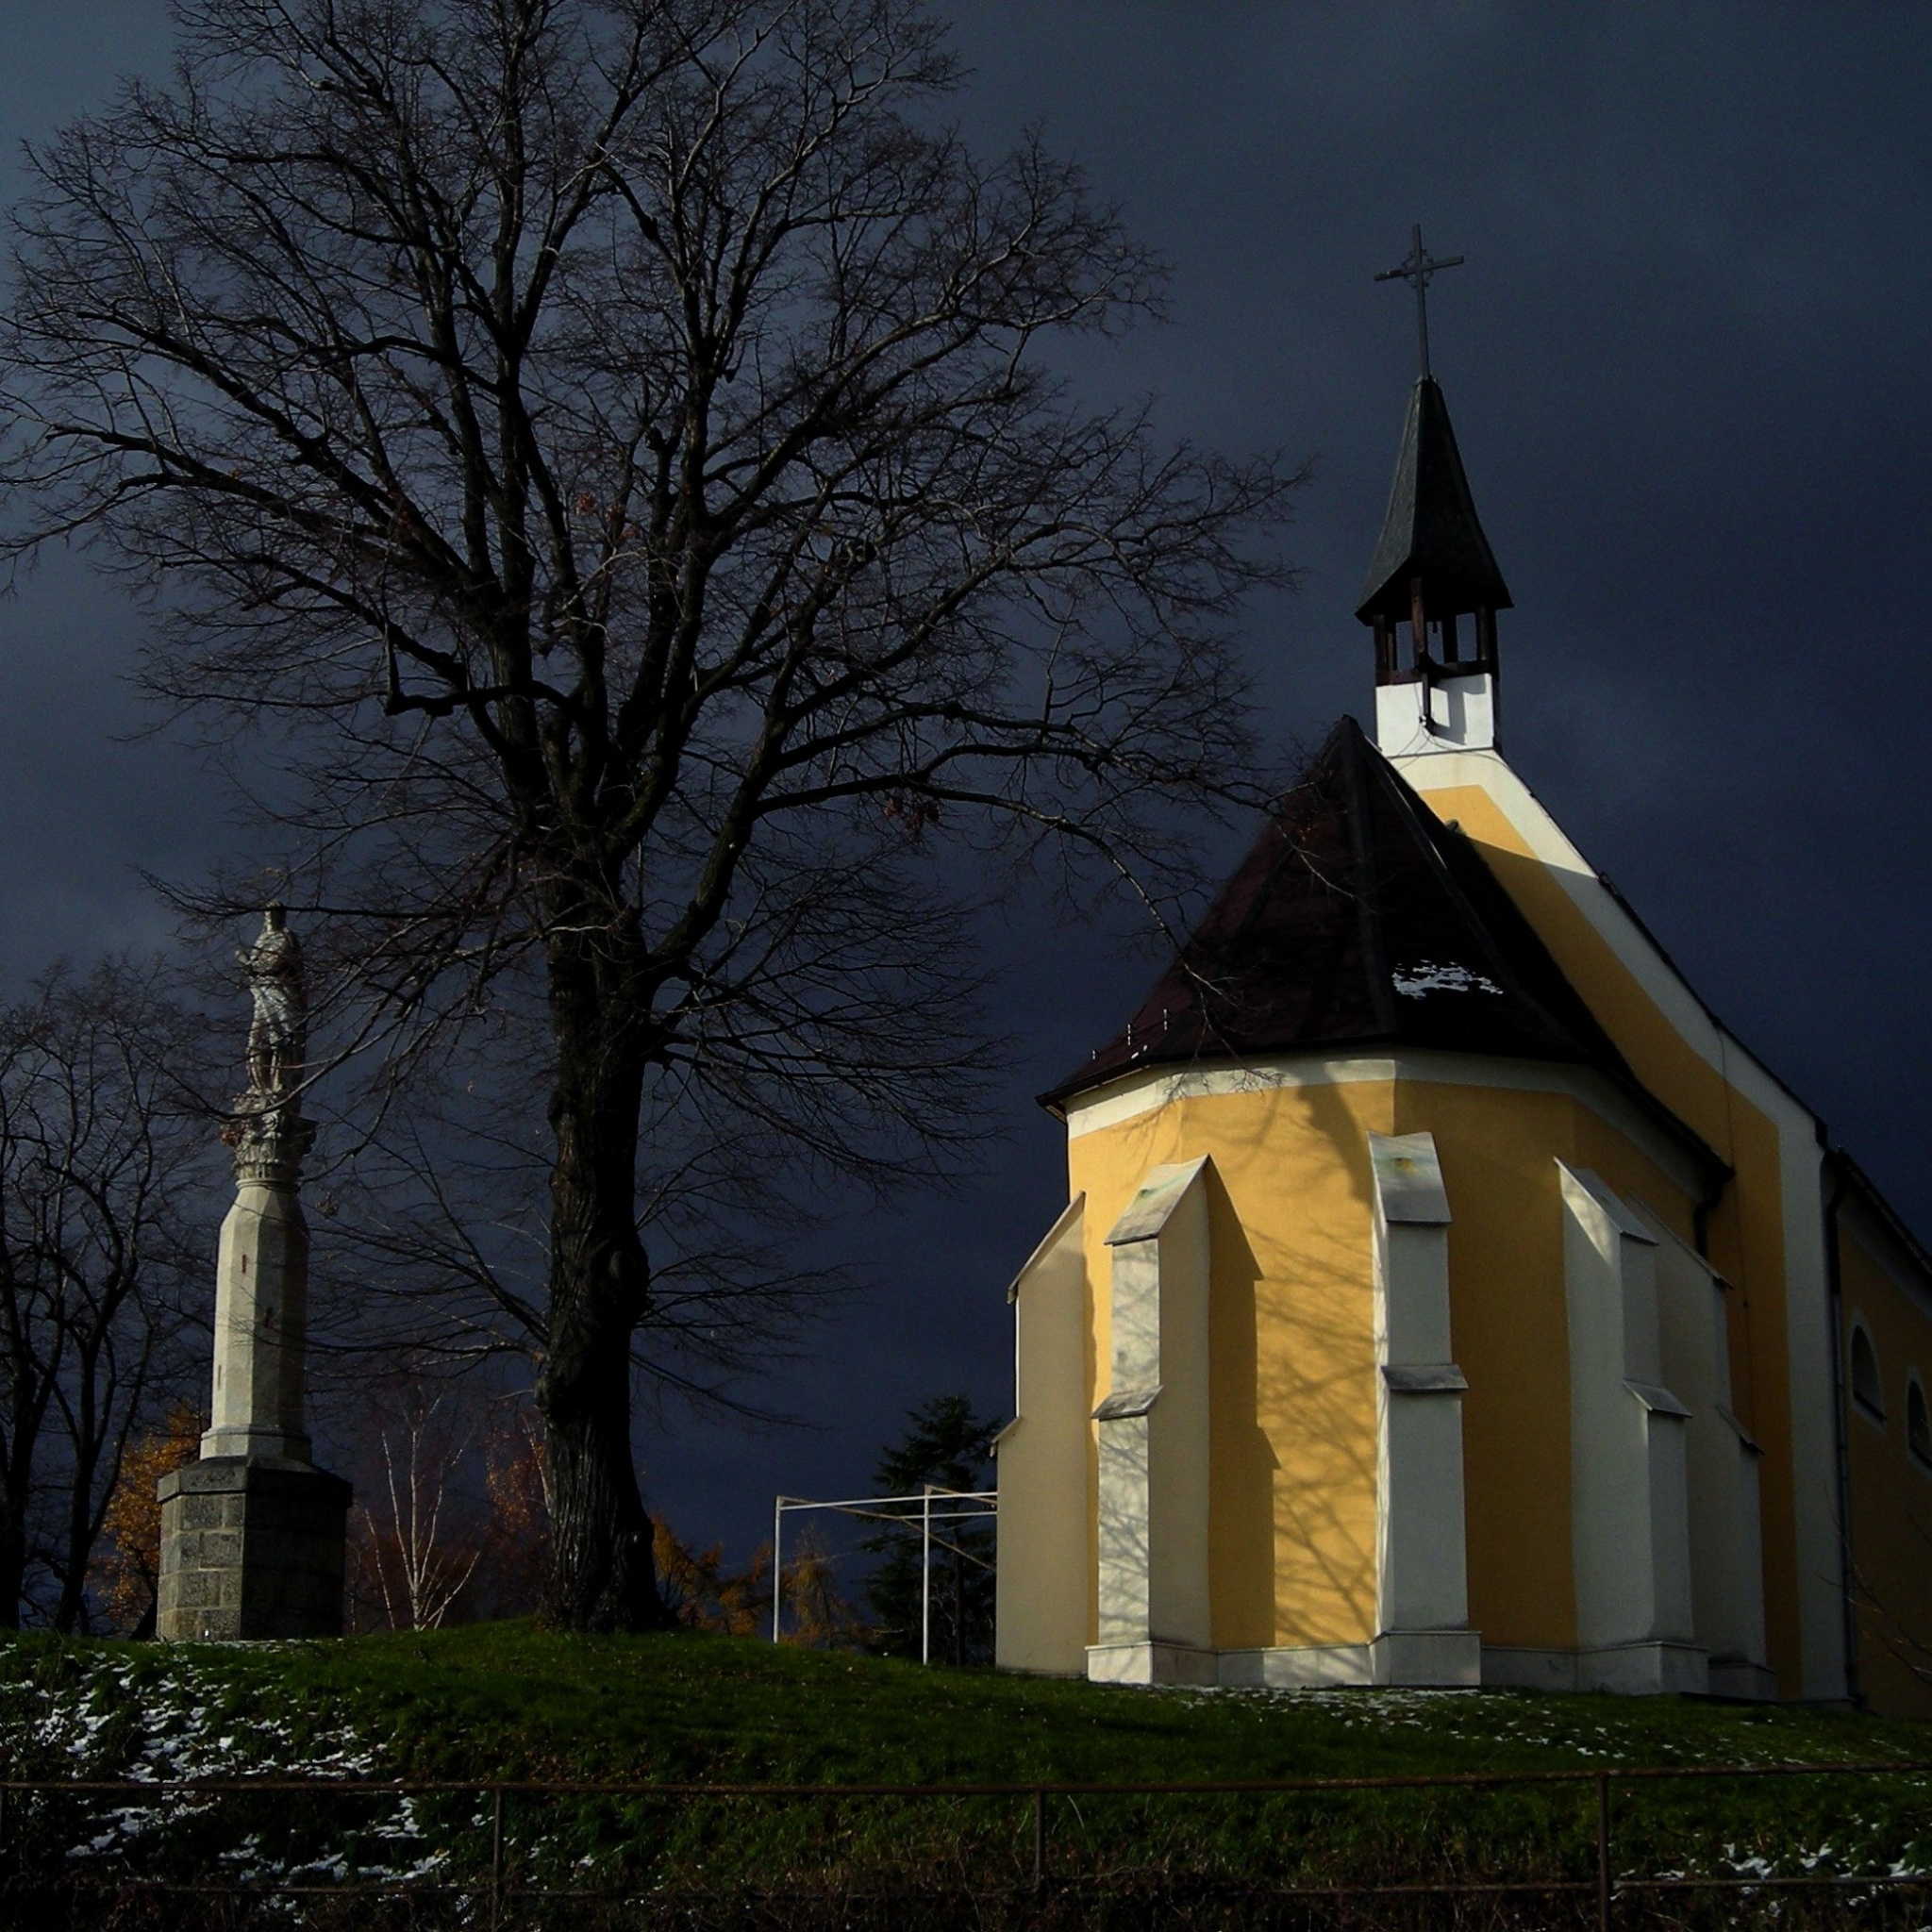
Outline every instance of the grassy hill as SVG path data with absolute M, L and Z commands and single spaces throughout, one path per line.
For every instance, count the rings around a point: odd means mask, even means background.
M 387 1777 L 808 1784 L 1166 1781 L 1932 1758 L 1925 1727 L 1809 1709 L 1491 1691 L 1154 1692 L 958 1672 L 691 1635 L 578 1640 L 507 1624 L 328 1644 L 180 1648 L 24 1637 L 0 1643 L 0 1766 L 11 1779 L 301 1774 Z M 1018 1799 L 786 1800 L 550 1796 L 509 1799 L 505 1828 L 515 1880 L 675 1894 L 736 1887 L 843 1898 L 881 1886 L 1003 1895 L 1031 1874 L 1031 1807 Z M 1069 1896 L 1099 1876 L 1128 1890 L 1185 1878 L 1255 1885 L 1494 1874 L 1575 1878 L 1592 1868 L 1594 1790 L 1545 1787 L 1280 1796 L 1058 1798 L 1050 1802 L 1048 1874 Z M 15 1798 L 0 1868 L 125 1874 L 220 1868 L 258 1880 L 402 1875 L 461 1881 L 488 1866 L 489 1800 L 458 1796 L 123 1801 Z M 1711 1780 L 1619 1788 L 1615 1844 L 1621 1871 L 1932 1871 L 1932 1778 Z

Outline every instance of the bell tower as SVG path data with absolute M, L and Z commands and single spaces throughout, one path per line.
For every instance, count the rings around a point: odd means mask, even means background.
M 1411 393 L 1391 493 L 1357 617 L 1373 630 L 1375 641 L 1376 738 L 1387 756 L 1497 748 L 1500 740 L 1496 618 L 1512 601 L 1478 519 L 1443 395 L 1429 368 L 1425 287 L 1437 271 L 1460 264 L 1461 257 L 1435 259 L 1425 254 L 1417 226 L 1408 260 L 1375 279 L 1404 279 L 1416 289 L 1421 371 Z

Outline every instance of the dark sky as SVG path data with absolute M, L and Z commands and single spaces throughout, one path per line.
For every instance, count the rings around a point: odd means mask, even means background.
M 1317 458 L 1294 541 L 1306 586 L 1252 610 L 1248 647 L 1278 737 L 1310 741 L 1341 711 L 1371 708 L 1368 639 L 1350 615 L 1381 511 L 1414 358 L 1412 308 L 1403 289 L 1373 285 L 1421 220 L 1432 248 L 1469 259 L 1436 284 L 1431 334 L 1480 510 L 1517 602 L 1502 629 L 1510 757 L 1596 864 L 1609 871 L 1730 1026 L 1821 1112 L 1921 1230 L 1932 1231 L 1924 1102 L 1932 1058 L 1924 959 L 1932 949 L 1932 791 L 1919 707 L 1931 708 L 1932 254 L 1925 228 L 1932 152 L 1932 10 L 1920 6 L 1217 4 L 1217 0 L 975 0 L 954 10 L 974 78 L 958 104 L 969 135 L 993 145 L 1036 120 L 1175 266 L 1173 321 L 1078 373 L 1103 389 L 1156 391 L 1174 433 Z M 955 1196 L 850 1222 L 881 1286 L 764 1392 L 814 1425 L 762 1435 L 684 1424 L 648 1445 L 652 1491 L 688 1531 L 748 1539 L 768 1517 L 771 1492 L 849 1493 L 905 1406 L 941 1389 L 968 1388 L 991 1408 L 1008 1401 L 1006 1282 L 1063 1200 L 1058 1134 L 1027 1099 L 1117 1025 L 1150 962 L 1095 956 L 1092 937 L 1019 914 L 1007 936 L 1020 1032 L 1004 1138 Z M 10 991 L 56 955 L 160 936 L 165 924 L 134 868 L 190 874 L 232 835 L 178 751 L 116 741 L 141 716 L 122 682 L 136 625 L 116 592 L 55 558 L 0 619 L 0 985 Z M 0 125 L 27 138 L 100 101 L 117 75 L 161 70 L 169 38 L 160 0 L 78 0 L 68 8 L 8 6 Z

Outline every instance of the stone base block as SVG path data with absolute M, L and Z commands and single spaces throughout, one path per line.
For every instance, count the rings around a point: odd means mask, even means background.
M 220 1457 L 198 1460 L 160 1480 L 162 1543 L 157 1629 L 162 1641 L 280 1639 L 339 1637 L 342 1626 L 345 1524 L 353 1490 L 344 1479 L 307 1465 L 268 1459 Z
M 1709 1690 L 1712 1695 L 1743 1701 L 1776 1701 L 1777 1684 L 1774 1674 L 1765 1666 L 1736 1657 L 1712 1657 L 1709 1666 Z
M 1384 1631 L 1371 1644 L 1373 1681 L 1378 1685 L 1394 1686 L 1474 1688 L 1482 1682 L 1482 1646 L 1479 1633 L 1466 1628 Z
M 1706 1653 L 1689 1644 L 1657 1641 L 1573 1651 L 1485 1646 L 1481 1679 L 1486 1686 L 1503 1686 L 1557 1691 L 1604 1691 L 1632 1695 L 1706 1693 L 1710 1688 L 1710 1674 Z
M 1214 1652 L 1158 1640 L 1150 1641 L 1100 1644 L 1087 1648 L 1088 1674 L 1091 1681 L 1116 1684 L 1213 1686 L 1217 1681 L 1217 1659 Z
M 1316 1646 L 1283 1646 L 1226 1650 L 1219 1656 L 1219 1682 L 1227 1687 L 1286 1689 L 1357 1687 L 1373 1682 L 1371 1649 L 1366 1643 Z

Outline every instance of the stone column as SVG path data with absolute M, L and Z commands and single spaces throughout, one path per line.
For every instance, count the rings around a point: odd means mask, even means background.
M 348 1483 L 314 1467 L 304 1418 L 308 1233 L 299 1200 L 300 1168 L 314 1130 L 302 1117 L 301 1084 L 306 1039 L 306 1006 L 300 950 L 278 905 L 269 907 L 260 939 L 242 958 L 256 1008 L 248 1045 L 249 1091 L 238 1099 L 223 1137 L 234 1150 L 238 1195 L 222 1227 L 217 1275 L 211 1417 L 198 1460 L 161 1480 L 162 1550 L 157 1628 L 162 1639 L 260 1639 L 341 1635 Z

